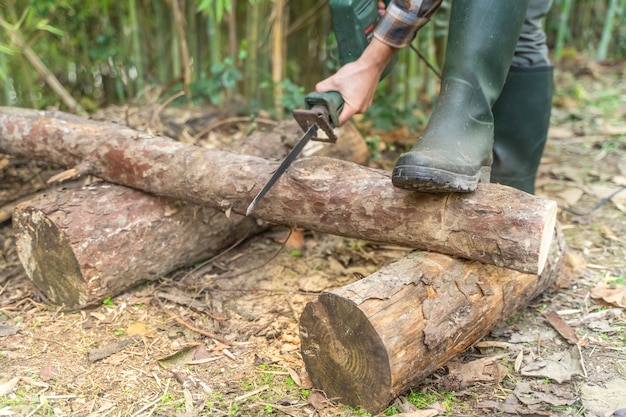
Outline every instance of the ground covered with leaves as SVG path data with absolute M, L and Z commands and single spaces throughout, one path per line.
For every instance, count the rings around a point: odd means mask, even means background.
M 204 263 L 141 286 L 88 309 L 72 310 L 50 304 L 30 283 L 18 259 L 10 222 L 5 215 L 0 226 L 0 415 L 41 416 L 247 416 L 280 415 L 299 416 L 370 415 L 364 411 L 338 405 L 313 387 L 305 372 L 299 350 L 298 319 L 305 305 L 321 292 L 343 286 L 406 254 L 409 250 L 276 226 Z M 626 416 L 626 191 L 618 192 L 626 186 L 626 89 L 622 67 L 587 65 L 559 70 L 551 132 L 537 184 L 537 194 L 560 203 L 559 220 L 572 253 L 566 277 L 560 277 L 560 287 L 549 290 L 442 369 L 391 403 L 383 415 L 438 416 L 524 415 L 533 416 Z M 0 155 L 0 206 L 6 209 L 14 201 L 45 186 L 45 180 L 59 170 L 41 163 Z M 389 169 L 403 144 L 396 139 L 403 134 L 374 132 L 363 125 L 372 145 L 372 165 Z M 446 382 L 456 374 L 464 375 L 465 386 L 452 388 Z M 186 139 L 186 132 L 179 130 L 176 137 Z

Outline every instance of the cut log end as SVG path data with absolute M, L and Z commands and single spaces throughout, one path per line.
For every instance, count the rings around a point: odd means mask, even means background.
M 372 413 L 377 413 L 384 409 L 394 397 L 430 375 L 459 353 L 489 333 L 496 325 L 514 314 L 556 280 L 565 246 L 560 229 L 552 228 L 552 238 L 544 270 L 541 275 L 524 274 L 516 271 L 472 261 L 461 260 L 437 253 L 415 251 L 384 267 L 372 275 L 320 296 L 306 306 L 300 320 L 300 334 L 303 358 L 308 374 L 316 387 L 324 391 L 329 398 L 353 407 L 361 407 Z
M 18 206 L 14 215 L 14 219 L 17 253 L 27 273 L 37 288 L 52 300 L 64 300 L 67 305 L 77 305 L 84 304 L 87 298 L 88 289 L 83 279 L 81 269 L 70 244 L 60 229 L 42 211 L 35 208 Z M 37 229 L 36 233 L 26 229 L 28 225 Z
M 304 363 L 315 385 L 323 387 L 329 393 L 342 393 L 343 398 L 331 398 L 345 404 L 373 404 L 377 407 L 384 407 L 389 399 L 388 387 L 391 383 L 390 361 L 384 344 L 366 316 L 354 303 L 331 293 L 320 295 L 318 300 L 307 305 L 300 318 L 301 327 L 306 333 L 302 338 L 301 350 Z

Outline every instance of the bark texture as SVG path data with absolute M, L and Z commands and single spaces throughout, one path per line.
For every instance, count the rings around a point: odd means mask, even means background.
M 548 252 L 556 219 L 556 203 L 510 188 L 493 184 L 481 184 L 475 193 L 442 195 L 416 193 L 397 189 L 390 184 L 389 173 L 334 159 L 315 157 L 297 160 L 255 209 L 253 216 L 271 222 L 354 238 L 406 246 L 451 255 L 534 274 L 542 271 Z M 209 150 L 142 133 L 117 125 L 93 121 L 63 113 L 0 107 L 0 151 L 77 168 L 79 172 L 89 173 L 114 183 L 126 185 L 152 193 L 242 213 L 276 168 L 279 162 L 217 150 Z
M 14 210 L 13 224 L 19 258 L 31 280 L 52 302 L 72 307 L 87 305 L 118 294 L 145 281 L 157 279 L 177 269 L 216 255 L 219 251 L 246 236 L 257 233 L 262 229 L 254 219 L 234 214 L 229 219 L 220 210 L 148 194 L 122 186 L 103 183 L 79 190 L 63 190 L 46 193 L 18 205 Z
M 320 296 L 306 306 L 300 319 L 300 332 L 302 356 L 308 373 L 317 389 L 325 391 L 326 395 L 350 406 L 361 407 L 374 414 L 384 409 L 392 399 L 435 371 L 460 352 L 487 335 L 497 324 L 514 314 L 536 296 L 554 283 L 563 257 L 564 243 L 559 233 L 553 244 L 549 262 L 542 275 L 533 275 L 471 261 L 460 260 L 441 254 L 416 251 L 357 282 Z

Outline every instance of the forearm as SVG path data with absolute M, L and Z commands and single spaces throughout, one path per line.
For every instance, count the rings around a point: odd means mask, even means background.
M 391 61 L 397 50 L 397 48 L 391 46 L 376 38 L 374 38 L 363 52 L 359 59 L 363 66 L 372 68 L 380 75 Z

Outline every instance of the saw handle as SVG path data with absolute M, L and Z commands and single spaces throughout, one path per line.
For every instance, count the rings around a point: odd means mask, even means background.
M 328 111 L 329 122 L 330 122 L 332 128 L 338 127 L 339 115 L 343 109 L 344 101 L 340 93 L 336 91 L 331 91 L 329 92 L 310 92 L 305 98 L 305 106 L 308 110 L 314 107 L 314 106 L 321 105 L 325 107 Z

